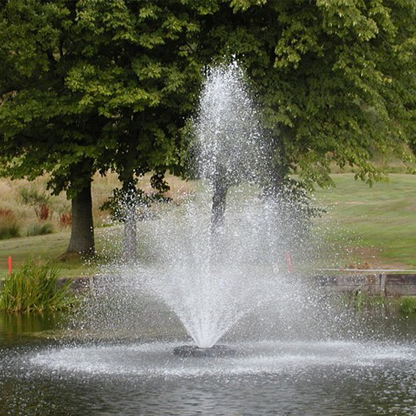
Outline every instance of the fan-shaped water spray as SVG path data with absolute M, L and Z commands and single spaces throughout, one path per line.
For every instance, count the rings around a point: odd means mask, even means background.
M 275 255 L 279 244 L 275 218 L 277 211 L 270 201 L 266 202 L 260 198 L 260 189 L 256 186 L 260 172 L 264 171 L 264 157 L 262 153 L 260 125 L 257 112 L 244 81 L 243 71 L 235 64 L 212 69 L 202 89 L 198 114 L 194 120 L 196 139 L 196 170 L 202 183 L 202 191 L 195 195 L 183 205 L 181 214 L 176 211 L 166 213 L 156 221 L 144 238 L 153 251 L 153 261 L 146 264 L 136 264 L 122 270 L 123 278 L 131 291 L 140 290 L 163 300 L 176 314 L 197 345 L 204 348 L 212 347 L 240 318 L 270 299 L 270 289 L 276 282 L 277 261 Z M 234 189 L 225 212 L 226 198 L 232 186 L 248 184 L 250 188 Z
M 277 296 L 285 298 L 285 275 L 279 272 L 279 263 L 282 259 L 281 234 L 282 224 L 279 220 L 279 205 L 274 199 L 262 197 L 260 183 L 265 184 L 264 176 L 267 172 L 267 156 L 264 151 L 259 115 L 244 78 L 244 73 L 236 63 L 211 68 L 202 89 L 197 114 L 192 121 L 195 135 L 192 163 L 198 180 L 197 189 L 179 208 L 164 207 L 162 214 L 140 229 L 140 237 L 150 254 L 147 259 L 142 259 L 134 263 L 124 261 L 125 257 L 112 268 L 105 268 L 105 275 L 113 276 L 111 284 L 105 285 L 106 280 L 102 278 L 103 296 L 107 297 L 110 290 L 140 299 L 150 295 L 166 304 L 177 316 L 198 347 L 211 348 L 241 318 Z M 295 295 L 292 288 L 290 296 Z

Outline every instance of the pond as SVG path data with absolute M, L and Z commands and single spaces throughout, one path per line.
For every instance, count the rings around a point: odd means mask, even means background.
M 416 415 L 416 321 L 414 317 L 401 318 L 391 315 L 383 317 L 382 337 L 371 340 L 338 339 L 314 340 L 281 340 L 228 342 L 236 351 L 236 356 L 217 358 L 183 358 L 172 355 L 173 348 L 181 344 L 177 340 L 145 342 L 141 341 L 95 342 L 56 341 L 51 335 L 54 330 L 66 325 L 66 317 L 57 315 L 31 316 L 0 315 L 0 415 L 48 416 L 73 415 L 79 416 L 112 415 L 356 415 Z

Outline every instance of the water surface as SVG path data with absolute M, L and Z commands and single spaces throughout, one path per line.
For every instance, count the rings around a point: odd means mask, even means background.
M 69 341 L 58 342 L 50 337 L 52 329 L 60 326 L 63 318 L 58 316 L 32 317 L 0 316 L 0 415 L 78 415 L 245 415 L 374 415 L 379 414 L 416 415 L 416 347 L 414 343 L 416 322 L 414 318 L 403 319 L 386 326 L 385 339 L 363 341 L 326 339 L 310 341 L 299 340 L 245 341 L 229 345 L 237 350 L 237 356 L 218 359 L 178 358 L 171 353 L 178 342 L 116 342 L 84 343 Z M 387 332 L 392 327 L 396 328 L 393 341 Z

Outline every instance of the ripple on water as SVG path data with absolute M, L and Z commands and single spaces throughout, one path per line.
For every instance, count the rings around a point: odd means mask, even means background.
M 323 342 L 264 342 L 229 345 L 238 352 L 235 357 L 211 358 L 178 357 L 173 354 L 173 349 L 181 344 L 174 343 L 152 343 L 131 345 L 81 346 L 74 346 L 46 349 L 28 358 L 28 365 L 43 371 L 63 371 L 75 374 L 94 375 L 137 375 L 149 377 L 199 377 L 209 375 L 215 376 L 294 373 L 315 367 L 347 369 L 377 366 L 388 366 L 394 363 L 408 363 L 413 366 L 416 360 L 416 350 L 413 346 L 384 343 L 368 343 L 333 341 Z

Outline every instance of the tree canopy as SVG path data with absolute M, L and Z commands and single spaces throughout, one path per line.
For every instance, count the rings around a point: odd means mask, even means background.
M 303 0 L 162 1 L 95 0 L 41 2 L 37 0 L 2 1 L 0 20 L 1 45 L 0 110 L 2 141 L 2 156 L 8 160 L 7 171 L 10 175 L 34 177 L 44 170 L 52 172 L 51 186 L 58 191 L 67 188 L 73 179 L 69 173 L 72 166 L 89 159 L 92 171 L 119 166 L 122 177 L 130 165 L 145 171 L 160 166 L 173 165 L 179 144 L 173 140 L 186 115 L 191 112 L 198 89 L 199 65 L 232 56 L 243 63 L 263 105 L 267 127 L 284 143 L 284 156 L 289 164 L 298 166 L 308 180 L 326 183 L 329 162 L 334 161 L 341 166 L 349 164 L 360 167 L 360 176 L 371 178 L 377 173 L 368 161 L 372 150 L 392 148 L 400 152 L 400 144 L 414 136 L 415 78 L 415 3 L 406 1 L 378 0 L 307 1 Z
M 232 55 L 246 67 L 249 78 L 258 92 L 258 98 L 263 107 L 266 125 L 270 132 L 277 159 L 283 167 L 282 176 L 297 168 L 306 184 L 329 184 L 330 163 L 335 163 L 342 167 L 349 165 L 357 167 L 359 177 L 370 181 L 379 178 L 379 173 L 371 163 L 372 152 L 391 150 L 404 159 L 403 146 L 415 137 L 416 79 L 415 73 L 416 21 L 416 3 L 407 1 L 375 0 L 370 1 L 356 0 L 236 0 L 221 4 L 214 16 L 206 16 L 199 43 L 207 61 L 215 56 L 219 59 Z
M 3 1 L 1 12 L 1 69 L 0 86 L 2 104 L 0 108 L 2 143 L 2 156 L 8 158 L 7 173 L 16 176 L 28 175 L 33 178 L 44 170 L 52 172 L 51 186 L 58 192 L 70 186 L 71 180 L 67 174 L 81 159 L 90 158 L 93 164 L 92 171 L 114 167 L 122 172 L 131 164 L 145 172 L 158 166 L 169 166 L 178 148 L 177 131 L 191 108 L 200 76 L 199 69 L 191 60 L 188 39 L 196 27 L 189 16 L 181 10 L 181 2 L 128 2 L 116 0 L 42 2 L 33 0 Z
M 179 133 L 195 105 L 204 66 L 235 59 L 244 67 L 262 108 L 270 148 L 274 153 L 276 182 L 297 169 L 307 186 L 329 184 L 330 163 L 357 166 L 359 177 L 371 181 L 380 175 L 371 163 L 372 152 L 392 150 L 404 159 L 403 144 L 415 143 L 416 73 L 416 3 L 406 0 L 198 0 L 55 0 L 0 0 L 0 149 L 1 173 L 15 178 L 25 176 L 31 179 L 45 172 L 51 173 L 50 187 L 56 192 L 66 190 L 76 205 L 81 194 L 88 208 L 87 196 L 93 173 L 115 169 L 126 188 L 134 184 L 134 175 L 152 171 L 156 173 L 155 182 L 160 184 L 166 169 L 181 172 L 186 147 Z

